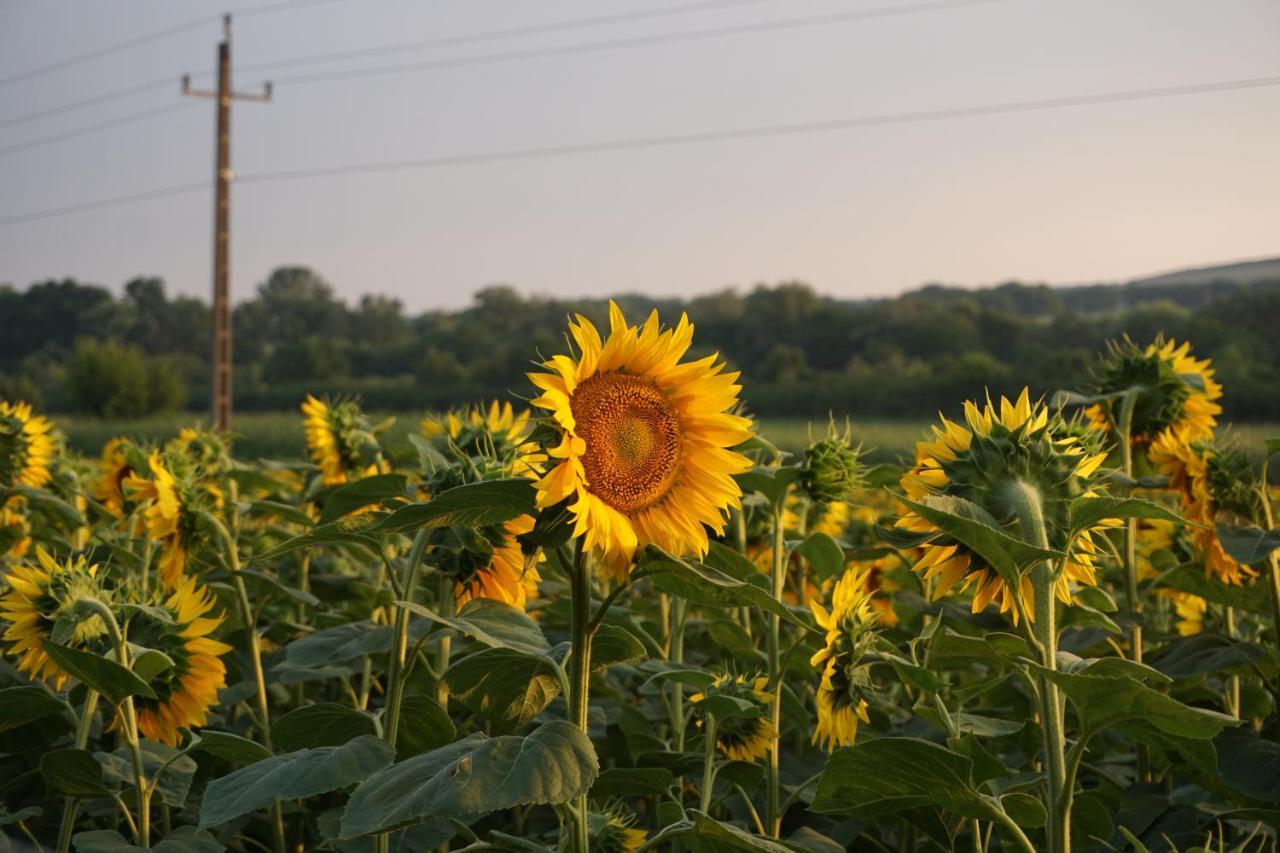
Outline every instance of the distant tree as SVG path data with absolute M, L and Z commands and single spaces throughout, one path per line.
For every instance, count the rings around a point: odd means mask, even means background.
M 75 346 L 70 365 L 69 380 L 80 410 L 97 416 L 113 418 L 137 417 L 155 412 L 177 410 L 185 401 L 185 389 L 182 379 L 164 359 L 148 359 L 142 349 L 135 344 L 82 338 Z

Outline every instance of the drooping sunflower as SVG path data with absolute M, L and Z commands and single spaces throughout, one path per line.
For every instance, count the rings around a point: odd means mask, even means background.
M 133 500 L 150 501 L 144 513 L 148 536 L 162 546 L 157 565 L 162 584 L 167 590 L 176 588 L 185 571 L 189 546 L 195 534 L 196 518 L 193 512 L 194 491 L 182 476 L 186 472 L 173 470 L 181 465 L 185 468 L 184 456 L 153 451 L 148 458 L 149 477 L 135 472 L 126 478 L 127 493 Z
M 1167 430 L 1179 431 L 1190 441 L 1210 437 L 1222 408 L 1216 401 L 1222 396 L 1222 388 L 1214 379 L 1210 359 L 1196 359 L 1191 355 L 1189 341 L 1179 345 L 1173 340 L 1157 339 L 1143 349 L 1128 339 L 1110 342 L 1102 363 L 1096 371 L 1090 392 L 1097 395 L 1118 395 L 1133 387 L 1143 387 L 1134 401 L 1130 427 L 1131 444 L 1148 446 Z M 1119 420 L 1121 401 L 1119 395 L 1088 407 L 1085 413 L 1094 428 L 1103 431 L 1113 429 Z
M 37 488 L 44 486 L 50 478 L 49 464 L 56 450 L 52 423 L 42 416 L 33 415 L 32 407 L 29 403 L 0 400 L 0 486 L 22 486 Z
M 908 499 L 918 502 L 930 495 L 958 496 L 978 505 L 1000 524 L 1016 527 L 1017 520 L 1008 497 L 1010 485 L 1018 481 L 1029 482 L 1041 493 L 1050 548 L 1066 549 L 1068 506 L 1075 497 L 1092 496 L 1101 479 L 1096 473 L 1107 453 L 1097 451 L 1088 434 L 1078 435 L 1058 414 L 1051 417 L 1046 405 L 1031 402 L 1025 388 L 1015 404 L 1002 396 L 998 409 L 989 399 L 982 409 L 969 400 L 963 405 L 968 429 L 945 418 L 933 429 L 933 440 L 918 442 L 916 464 L 900 481 Z M 914 512 L 906 512 L 896 525 L 929 537 L 920 543 L 923 554 L 913 568 L 936 582 L 932 593 L 935 601 L 953 589 L 973 587 L 972 611 L 977 613 L 992 602 L 1018 620 L 1018 603 L 1029 616 L 1035 616 L 1030 577 L 1024 579 L 1017 594 L 982 558 Z M 1119 523 L 1109 520 L 1079 533 L 1071 543 L 1071 552 L 1055 584 L 1055 596 L 1065 604 L 1072 603 L 1074 584 L 1096 585 L 1094 535 Z
M 464 452 L 471 455 L 482 454 L 502 461 L 507 476 L 536 478 L 543 473 L 547 457 L 538 444 L 528 440 L 533 430 L 530 410 L 524 409 L 517 412 L 511 403 L 493 400 L 488 407 L 474 406 L 424 418 L 421 424 L 423 434 L 428 438 L 446 437 Z
M 648 834 L 643 830 L 635 827 L 636 816 L 620 802 L 612 803 L 597 811 L 589 811 L 587 817 L 589 849 L 593 853 L 633 853 L 643 846 Z
M 536 565 L 546 559 L 540 552 L 535 559 L 527 559 L 517 538 L 533 529 L 535 522 L 533 517 L 525 515 L 506 522 L 502 528 L 500 541 L 493 546 L 492 559 L 485 565 L 465 575 L 461 573 L 455 576 L 455 598 L 459 606 L 475 598 L 485 598 L 500 601 L 521 609 L 525 607 L 528 597 L 536 594 L 541 577 Z
M 209 615 L 216 603 L 209 589 L 198 586 L 194 577 L 180 580 L 169 594 L 152 600 L 153 606 L 165 612 L 171 621 L 164 621 L 144 610 L 138 610 L 129 622 L 130 640 L 145 647 L 161 651 L 173 661 L 173 666 L 162 671 L 149 681 L 157 697 L 135 697 L 138 726 L 144 736 L 171 746 L 178 745 L 180 728 L 196 728 L 206 724 L 209 708 L 217 704 L 217 692 L 225 686 L 226 667 L 220 658 L 233 648 L 211 637 L 212 633 L 223 623 L 223 615 Z
M 386 467 L 369 423 L 357 403 L 351 399 L 329 404 L 309 394 L 301 408 L 305 416 L 304 425 L 307 447 L 314 462 L 321 469 L 324 486 L 342 485 L 352 478 L 380 473 Z
M 816 622 L 826 633 L 823 647 L 811 657 L 810 663 L 819 674 L 819 685 L 815 696 L 817 716 L 812 742 L 830 751 L 837 747 L 851 745 L 855 740 L 859 722 L 869 722 L 868 705 L 862 689 L 868 685 L 865 672 L 858 664 L 872 639 L 877 621 L 866 568 L 856 563 L 847 568 L 832 590 L 830 612 L 817 600 L 810 603 Z
M 0 618 L 10 623 L 2 638 L 11 643 L 7 653 L 17 658 L 17 669 L 61 691 L 70 676 L 48 656 L 45 647 L 50 640 L 54 624 L 60 617 L 70 615 L 77 601 L 83 598 L 95 598 L 105 603 L 110 600 L 98 578 L 98 566 L 89 563 L 82 557 L 62 562 L 55 560 L 41 547 L 37 546 L 35 564 L 19 564 L 8 571 L 6 578 L 10 589 L 0 600 Z M 78 618 L 70 635 L 62 644 L 79 648 L 106 638 L 107 628 L 99 615 Z
M 774 699 L 774 694 L 768 690 L 768 679 L 764 677 L 748 677 L 740 675 L 721 674 L 705 691 L 691 696 L 690 701 L 696 705 L 711 695 L 726 695 L 756 704 L 761 712 L 755 717 L 736 717 L 716 720 L 716 747 L 730 760 L 752 762 L 764 757 L 770 746 L 778 738 L 778 732 L 766 714 Z M 703 723 L 699 718 L 697 725 L 702 728 Z
M 543 393 L 532 404 L 548 411 L 561 440 L 550 452 L 554 466 L 538 483 L 538 507 L 547 507 L 569 498 L 576 523 L 573 531 L 614 575 L 626 573 L 637 548 L 651 543 L 675 554 L 706 554 L 709 528 L 723 534 L 729 509 L 740 505 L 741 491 L 732 476 L 752 467 L 748 458 L 729 449 L 751 437 L 751 420 L 731 413 L 740 392 L 737 372 L 726 372 L 717 355 L 682 363 L 692 341 L 693 327 L 683 314 L 675 329 L 662 329 L 655 310 L 643 326 L 629 326 L 620 308 L 610 302 L 610 335 L 603 341 L 594 325 L 580 314 L 569 326 L 579 356 L 559 355 L 544 363 L 549 372 L 530 373 L 530 379 Z
M 114 437 L 103 446 L 100 463 L 101 475 L 94 485 L 92 496 L 118 518 L 124 514 L 126 498 L 124 487 L 125 481 L 134 471 L 129 458 L 132 444 L 128 439 L 121 437 Z

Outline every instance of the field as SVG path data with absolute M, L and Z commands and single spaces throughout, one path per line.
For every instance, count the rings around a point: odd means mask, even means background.
M 302 411 L 239 416 L 230 442 L 184 415 L 134 421 L 46 418 L 25 405 L 0 402 L 0 851 L 403 851 L 817 853 L 840 851 L 1275 851 L 1280 813 L 1279 490 L 1266 487 L 1268 454 L 1280 449 L 1276 424 L 1220 425 L 1212 367 L 1173 346 L 1115 348 L 1072 403 L 1082 418 L 1063 418 L 1027 394 L 989 401 L 938 400 L 946 421 L 852 421 L 852 438 L 824 423 L 736 417 L 737 391 L 709 361 L 686 362 L 676 336 L 616 319 L 606 342 L 585 326 L 571 330 L 578 345 L 536 378 L 538 419 L 507 403 L 423 416 L 362 411 L 356 402 L 308 399 Z

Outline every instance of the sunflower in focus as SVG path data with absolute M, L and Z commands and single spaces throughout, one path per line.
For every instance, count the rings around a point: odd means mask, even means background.
M 590 811 L 587 816 L 589 849 L 593 853 L 633 853 L 643 846 L 648 834 L 643 830 L 635 827 L 636 816 L 620 803 L 613 803 L 598 811 Z
M 0 400 L 0 486 L 41 488 L 51 477 L 49 465 L 56 449 L 52 423 L 42 416 L 34 416 L 31 404 Z
M 475 598 L 485 598 L 500 601 L 524 610 L 528 597 L 536 595 L 541 576 L 536 565 L 546 559 L 540 552 L 536 558 L 527 559 L 517 538 L 533 529 L 535 522 L 533 517 L 524 515 L 507 522 L 501 528 L 500 541 L 493 546 L 492 559 L 486 564 L 469 572 L 455 574 L 455 596 L 458 607 Z
M 149 682 L 157 698 L 138 696 L 134 698 L 139 729 L 146 737 L 175 747 L 180 739 L 179 729 L 206 725 L 209 708 L 217 704 L 217 692 L 225 686 L 226 667 L 221 659 L 232 647 L 212 638 L 211 634 L 222 624 L 224 618 L 221 614 L 209 616 L 215 605 L 212 593 L 206 588 L 198 586 L 194 578 L 183 578 L 168 594 L 154 599 L 152 606 L 166 612 L 170 621 L 162 620 L 144 610 L 138 610 L 129 622 L 130 641 L 163 652 L 173 661 L 173 665 L 154 676 Z
M 728 759 L 750 762 L 763 758 L 772 744 L 779 734 L 764 712 L 774 701 L 774 694 L 768 690 L 768 679 L 763 677 L 749 677 L 720 674 L 704 693 L 695 693 L 689 700 L 696 705 L 709 696 L 724 695 L 753 703 L 759 707 L 760 713 L 754 717 L 736 716 L 726 719 L 716 718 L 716 746 Z M 700 728 L 703 724 L 701 719 L 696 723 Z
M 354 399 L 330 403 L 309 395 L 300 408 L 304 414 L 304 428 L 308 450 L 315 464 L 321 469 L 324 486 L 341 485 L 354 478 L 382 473 L 387 467 L 382 458 L 370 424 Z
M 1064 604 L 1072 603 L 1074 584 L 1096 585 L 1094 536 L 1120 522 L 1108 520 L 1078 534 L 1071 543 L 1066 542 L 1068 506 L 1074 498 L 1092 496 L 1100 478 L 1095 473 L 1107 454 L 1098 451 L 1088 435 L 1079 435 L 1059 416 L 1051 416 L 1042 402 L 1032 404 L 1025 388 L 1015 404 L 1002 396 L 998 409 L 989 399 L 982 409 L 969 400 L 964 405 L 967 428 L 942 417 L 941 426 L 933 426 L 933 440 L 918 442 L 916 463 L 900 481 L 908 499 L 918 502 L 931 495 L 959 496 L 979 506 L 1001 525 L 1017 523 L 1007 495 L 1009 486 L 1016 481 L 1030 482 L 1042 496 L 1050 548 L 1072 550 L 1055 584 L 1055 594 Z M 1001 613 L 1012 612 L 1015 623 L 1019 617 L 1018 606 L 1034 617 L 1033 596 L 1030 578 L 1024 578 L 1017 592 L 979 556 L 914 512 L 907 512 L 896 525 L 927 537 L 920 545 L 923 554 L 913 568 L 935 582 L 932 596 L 936 600 L 952 590 L 973 587 L 972 611 L 976 613 L 995 602 Z
M 485 455 L 500 461 L 507 476 L 536 478 L 542 474 L 547 457 L 539 445 L 529 440 L 533 427 L 529 410 L 516 411 L 510 402 L 500 403 L 495 399 L 488 407 L 476 406 L 424 418 L 421 424 L 422 434 L 428 438 L 446 437 L 456 446 L 469 455 Z
M 532 404 L 548 411 L 561 440 L 550 452 L 554 466 L 538 482 L 538 507 L 547 507 L 569 498 L 576 523 L 573 533 L 617 576 L 626 573 L 637 548 L 651 544 L 677 555 L 705 555 L 709 545 L 707 528 L 723 535 L 729 509 L 740 506 L 741 490 L 732 477 L 751 468 L 748 458 L 729 449 L 752 436 L 751 420 L 731 413 L 739 398 L 738 372 L 726 372 L 717 355 L 681 362 L 692 342 L 693 326 L 683 314 L 676 328 L 662 330 L 655 310 L 643 326 L 629 326 L 619 307 L 611 301 L 609 338 L 602 340 L 595 326 L 581 315 L 568 327 L 580 354 L 559 355 L 544 363 L 549 372 L 530 373 L 530 380 L 543 392 Z
M 1130 442 L 1135 445 L 1149 445 L 1166 431 L 1179 432 L 1190 442 L 1212 436 L 1221 407 L 1217 402 L 1222 396 L 1222 387 L 1214 379 L 1210 359 L 1196 359 L 1191 355 L 1190 344 L 1158 337 L 1153 343 L 1142 349 L 1128 339 L 1109 342 L 1108 350 L 1095 374 L 1090 392 L 1095 395 L 1117 395 L 1111 399 L 1087 407 L 1085 414 L 1094 429 L 1105 431 L 1113 429 L 1119 420 L 1120 394 L 1130 388 L 1142 387 L 1134 402 L 1130 428 Z
M 5 574 L 10 590 L 0 600 L 0 618 L 10 623 L 2 638 L 11 643 L 7 653 L 17 658 L 18 670 L 61 691 L 70 676 L 48 656 L 44 646 L 50 641 L 55 622 L 61 617 L 71 616 L 77 619 L 73 630 L 63 645 L 80 648 L 106 638 L 107 628 L 100 616 L 76 617 L 75 605 L 81 598 L 93 598 L 105 602 L 109 601 L 98 576 L 98 566 L 88 563 L 83 557 L 63 562 L 55 561 L 43 548 L 36 546 L 36 564 L 19 564 Z
M 810 663 L 820 675 L 816 696 L 817 720 L 811 741 L 830 751 L 854 743 L 859 723 L 869 722 L 867 701 L 862 694 L 868 680 L 859 664 L 866 649 L 875 636 L 877 617 L 869 582 L 869 570 L 855 562 L 847 568 L 832 590 L 830 611 L 815 600 L 810 605 L 818 626 L 826 632 L 824 646 L 812 656 Z

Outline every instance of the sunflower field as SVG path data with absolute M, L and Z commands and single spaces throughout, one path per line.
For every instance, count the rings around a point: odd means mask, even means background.
M 614 305 L 605 331 L 579 315 L 569 322 L 561 354 L 539 358 L 521 395 L 426 415 L 404 441 L 349 399 L 300 401 L 307 461 L 240 459 L 230 436 L 192 427 L 163 445 L 121 435 L 90 460 L 70 453 L 53 423 L 21 401 L 0 401 L 0 850 L 93 853 L 259 851 L 601 851 L 1275 851 L 1280 820 L 1280 524 L 1266 466 L 1280 439 L 1246 448 L 1217 435 L 1222 389 L 1188 343 L 1115 341 L 1076 387 L 1010 399 L 938 400 L 943 415 L 901 465 L 870 465 L 848 426 L 818 428 L 804 453 L 785 454 L 760 433 L 741 399 L 751 384 L 717 357 L 691 358 L 692 324 L 630 323 Z M 857 400 L 831 401 L 856 415 Z

